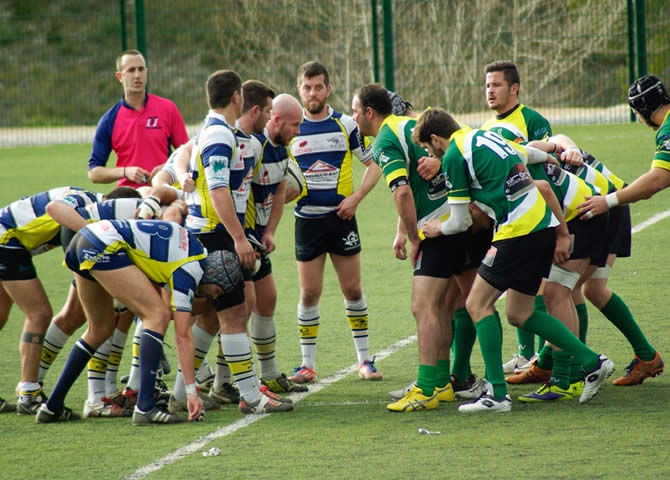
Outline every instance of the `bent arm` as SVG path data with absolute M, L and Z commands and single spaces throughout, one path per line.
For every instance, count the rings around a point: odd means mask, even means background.
M 74 231 L 78 231 L 87 225 L 87 221 L 73 208 L 61 200 L 56 200 L 49 202 L 46 208 L 47 214 L 55 221 L 59 224 L 68 228 Z

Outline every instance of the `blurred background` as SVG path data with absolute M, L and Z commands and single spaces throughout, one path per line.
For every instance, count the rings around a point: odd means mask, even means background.
M 510 0 L 502 3 L 483 0 L 96 0 L 0 0 L 0 146 L 91 142 L 95 125 L 102 114 L 122 97 L 122 87 L 114 77 L 116 56 L 127 47 L 144 51 L 149 66 L 149 91 L 176 102 L 192 134 L 207 110 L 204 89 L 207 76 L 216 69 L 234 69 L 245 79 L 260 79 L 281 92 L 296 94 L 296 72 L 299 65 L 316 58 L 330 70 L 332 90 L 330 104 L 349 114 L 351 95 L 360 85 L 377 80 L 412 102 L 416 108 L 443 106 L 474 127 L 490 116 L 484 97 L 484 66 L 493 60 L 514 60 L 521 74 L 520 100 L 556 124 L 619 123 L 633 120 L 625 100 L 628 85 L 642 74 L 653 73 L 670 82 L 670 16 L 666 15 L 667 0 Z

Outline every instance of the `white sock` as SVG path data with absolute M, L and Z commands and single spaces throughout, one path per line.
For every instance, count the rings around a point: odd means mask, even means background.
M 136 317 L 136 326 L 133 339 L 133 344 L 132 359 L 129 379 L 127 385 L 129 389 L 137 391 L 139 388 L 140 377 L 139 360 L 139 345 L 143 330 L 143 326 L 141 320 Z
M 88 397 L 87 402 L 91 405 L 100 403 L 105 395 L 105 379 L 109 355 L 111 348 L 111 337 L 100 346 L 88 362 Z
M 260 369 L 260 377 L 266 379 L 274 379 L 278 377 L 280 373 L 275 354 L 276 344 L 276 329 L 273 316 L 262 316 L 254 312 L 251 315 L 249 326 L 250 338 L 254 345 Z
M 52 321 L 49 326 L 45 335 L 40 358 L 40 364 L 38 376 L 38 382 L 43 382 L 45 375 L 70 337 L 71 336 L 65 333 Z
M 128 334 L 117 329 L 115 329 L 111 341 L 111 348 L 110 350 L 105 379 L 105 395 L 109 397 L 116 393 L 119 389 L 117 383 L 119 368 Z
M 211 368 L 206 357 L 205 357 L 200 367 L 196 373 L 196 381 L 200 383 L 204 382 L 214 375 L 214 373 Z
M 254 403 L 259 400 L 261 394 L 258 388 L 258 380 L 252 368 L 250 345 L 249 339 L 247 333 L 239 333 L 235 334 L 220 334 L 222 350 L 225 352 L 226 359 L 242 397 L 249 403 Z
M 206 358 L 208 352 L 215 336 L 210 334 L 199 326 L 194 324 L 192 328 L 192 332 L 195 354 L 195 361 L 194 365 L 196 372 L 196 380 L 201 381 L 207 379 L 211 374 Z M 201 371 L 205 378 L 201 378 Z M 205 365 L 205 369 L 203 371 L 203 365 Z
M 315 365 L 316 344 L 318 333 L 319 323 L 320 317 L 319 304 L 311 306 L 306 306 L 298 304 L 297 312 L 298 316 L 298 323 L 300 334 L 300 344 L 302 356 L 302 365 L 314 369 Z
M 217 391 L 221 389 L 224 383 L 232 384 L 231 371 L 227 362 L 224 354 L 222 348 L 223 342 L 222 335 L 219 333 L 218 351 L 216 359 L 216 365 L 215 378 L 213 386 L 214 390 Z

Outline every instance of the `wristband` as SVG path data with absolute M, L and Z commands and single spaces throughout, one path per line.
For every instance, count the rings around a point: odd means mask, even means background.
M 185 390 L 187 395 L 193 395 L 197 394 L 197 392 L 195 384 L 189 384 L 185 385 Z
M 552 152 L 550 153 L 556 153 L 558 149 L 558 145 L 555 143 L 553 143 L 554 147 Z
M 124 179 L 127 179 L 126 172 L 126 167 L 123 167 L 123 175 Z
M 617 197 L 616 192 L 614 192 L 609 194 L 605 197 L 607 204 L 610 209 L 619 205 L 619 202 Z

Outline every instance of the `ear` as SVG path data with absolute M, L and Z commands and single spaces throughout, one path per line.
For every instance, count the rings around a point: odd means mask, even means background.
M 122 73 L 117 71 L 116 73 L 115 71 L 115 76 L 119 82 L 122 82 Z

